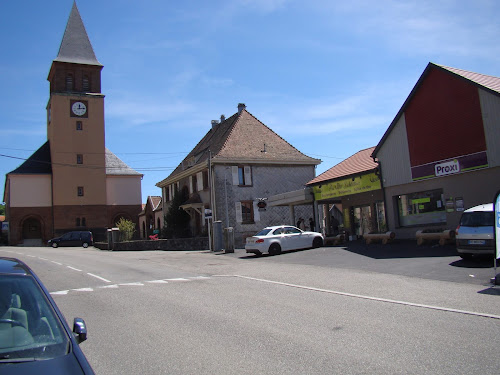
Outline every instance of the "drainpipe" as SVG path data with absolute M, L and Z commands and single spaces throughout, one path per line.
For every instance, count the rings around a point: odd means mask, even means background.
M 389 230 L 389 218 L 387 212 L 387 202 L 385 189 L 383 179 L 381 162 L 374 157 L 372 156 L 374 161 L 378 164 L 378 174 L 380 180 L 384 203 L 384 213 L 386 222 L 387 230 Z

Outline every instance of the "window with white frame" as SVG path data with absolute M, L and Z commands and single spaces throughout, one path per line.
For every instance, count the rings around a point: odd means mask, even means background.
M 233 185 L 244 186 L 252 186 L 252 170 L 250 166 L 233 166 L 232 171 Z

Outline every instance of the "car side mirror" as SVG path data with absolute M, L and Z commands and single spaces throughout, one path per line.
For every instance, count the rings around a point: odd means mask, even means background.
M 83 341 L 87 340 L 87 330 L 86 325 L 84 320 L 80 318 L 74 318 L 73 333 L 78 344 L 82 343 Z

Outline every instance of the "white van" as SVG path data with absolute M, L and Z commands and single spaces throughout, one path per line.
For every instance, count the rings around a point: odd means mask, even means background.
M 493 203 L 489 203 L 473 207 L 464 211 L 461 217 L 459 225 L 456 231 L 456 244 L 458 255 L 464 259 L 470 258 L 474 255 L 491 254 L 495 254 L 494 233 L 494 210 Z

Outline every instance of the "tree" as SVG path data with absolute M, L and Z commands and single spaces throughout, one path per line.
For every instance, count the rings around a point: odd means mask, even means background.
M 189 214 L 180 207 L 186 200 L 186 198 L 180 191 L 175 191 L 175 193 L 170 206 L 167 212 L 164 216 L 164 226 L 162 230 L 162 237 L 167 238 L 184 238 L 189 237 L 189 226 L 190 218 Z
M 4 204 L 0 204 L 0 215 L 5 215 L 5 206 Z
M 130 241 L 132 238 L 134 234 L 135 230 L 135 225 L 133 222 L 122 217 L 116 224 L 116 225 L 119 229 L 120 235 L 120 241 Z

